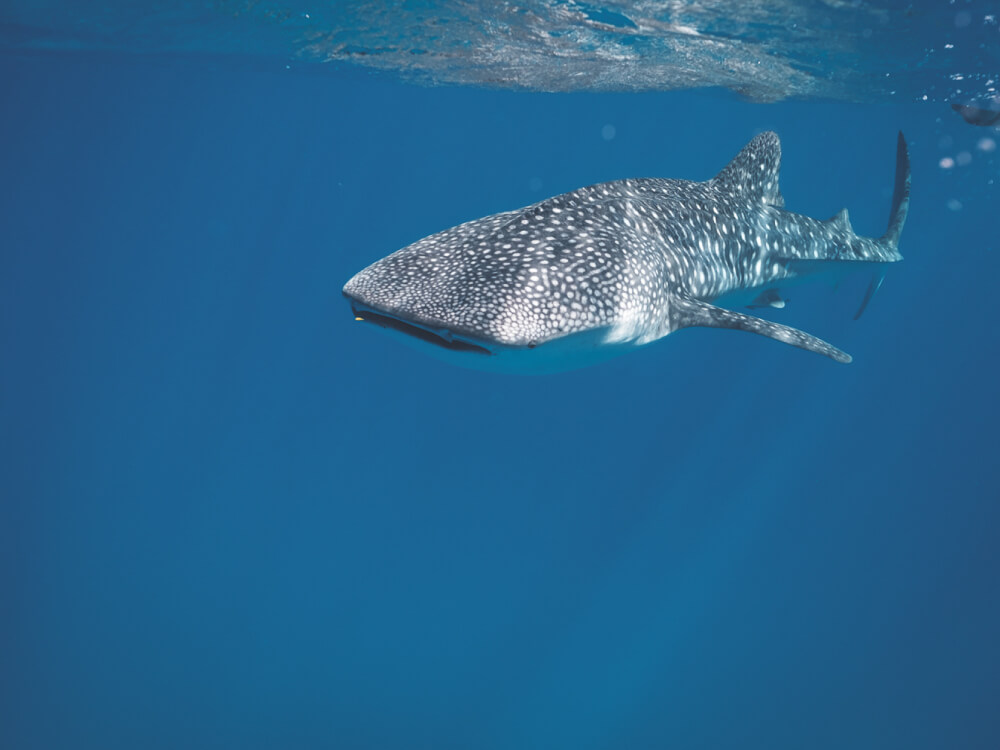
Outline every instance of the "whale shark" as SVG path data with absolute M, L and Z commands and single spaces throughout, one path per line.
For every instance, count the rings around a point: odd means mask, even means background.
M 850 355 L 809 333 L 733 309 L 785 308 L 787 289 L 812 278 L 864 271 L 871 279 L 856 317 L 861 314 L 880 285 L 889 264 L 902 260 L 898 247 L 909 204 L 910 164 L 906 140 L 898 134 L 895 180 L 887 232 L 877 239 L 855 234 L 846 209 L 825 222 L 786 210 L 779 186 L 781 151 L 779 137 L 771 131 L 758 134 L 713 178 L 703 182 L 661 178 L 623 179 L 584 187 L 522 208 L 470 221 L 426 237 L 371 264 L 348 281 L 343 290 L 356 320 L 379 326 L 407 342 L 465 367 L 516 373 L 558 372 L 582 367 L 653 342 L 679 330 L 694 327 L 725 328 L 751 332 L 848 364 Z

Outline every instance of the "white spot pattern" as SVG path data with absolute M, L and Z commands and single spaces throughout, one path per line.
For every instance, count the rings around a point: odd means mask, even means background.
M 534 346 L 581 330 L 608 329 L 608 341 L 646 343 L 691 322 L 678 318 L 672 297 L 707 302 L 733 289 L 763 287 L 795 275 L 794 260 L 896 261 L 901 257 L 893 244 L 856 236 L 846 219 L 823 222 L 784 210 L 779 188 L 780 146 L 776 134 L 768 132 L 755 137 L 715 179 L 699 183 L 673 179 L 628 179 L 585 187 L 521 209 L 475 220 L 429 236 L 372 264 L 347 282 L 343 294 L 365 306 L 423 326 L 505 346 Z M 781 339 L 786 332 L 756 331 Z

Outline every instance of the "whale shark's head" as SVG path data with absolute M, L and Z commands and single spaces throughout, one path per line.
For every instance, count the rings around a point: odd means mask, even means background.
M 574 368 L 591 361 L 592 350 L 601 349 L 599 360 L 618 352 L 605 347 L 608 329 L 616 323 L 624 286 L 620 251 L 596 228 L 586 231 L 587 222 L 595 224 L 586 203 L 556 205 L 551 201 L 463 224 L 423 239 L 372 264 L 350 279 L 343 290 L 357 319 L 380 326 L 449 359 L 473 368 L 522 370 L 522 364 L 508 368 L 511 360 L 532 362 L 531 371 Z M 577 362 L 577 354 L 583 355 L 588 362 Z M 567 231 L 577 221 L 581 227 Z
M 544 303 L 544 295 L 532 287 L 531 261 L 525 248 L 514 249 L 514 243 L 506 243 L 506 235 L 494 226 L 496 216 L 453 228 L 426 238 L 375 262 L 350 279 L 343 290 L 357 317 L 427 340 L 437 337 L 442 348 L 452 348 L 459 340 L 483 349 L 491 345 L 514 347 L 534 347 L 558 333 L 558 328 L 549 317 L 531 312 Z

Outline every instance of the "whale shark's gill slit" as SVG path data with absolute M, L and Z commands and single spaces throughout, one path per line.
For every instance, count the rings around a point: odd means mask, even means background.
M 396 318 L 367 310 L 359 311 L 354 309 L 355 317 L 359 320 L 375 324 L 381 327 L 395 330 L 439 347 L 453 351 L 466 352 L 485 355 L 493 354 L 489 349 L 460 339 L 447 339 L 427 329 L 417 326 Z

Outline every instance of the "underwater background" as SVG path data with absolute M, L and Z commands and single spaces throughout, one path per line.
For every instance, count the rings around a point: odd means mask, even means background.
M 1000 132 L 964 123 L 949 104 L 992 101 L 1000 40 L 995 3 L 785 3 L 826 15 L 826 31 L 783 37 L 781 23 L 719 32 L 763 72 L 675 66 L 657 40 L 696 36 L 677 3 L 643 3 L 646 14 L 675 15 L 671 29 L 645 40 L 664 77 L 641 76 L 644 56 L 595 58 L 629 4 L 533 3 L 554 12 L 574 7 L 592 22 L 562 20 L 597 35 L 574 42 L 596 69 L 539 51 L 545 75 L 516 86 L 518 46 L 496 68 L 449 50 L 414 72 L 393 59 L 415 27 L 407 13 L 459 14 L 470 27 L 513 6 L 496 3 L 330 3 L 327 38 L 309 33 L 303 16 L 323 3 L 234 3 L 150 3 L 145 26 L 128 3 L 11 3 L 0 15 L 0 742 L 13 750 L 64 748 L 1000 748 L 1000 529 L 997 295 Z M 908 137 L 913 165 L 912 202 L 896 263 L 861 320 L 852 320 L 868 279 L 799 290 L 772 318 L 818 335 L 854 355 L 848 366 L 749 334 L 693 328 L 599 366 L 558 375 L 522 377 L 454 369 L 355 321 L 339 290 L 352 274 L 391 251 L 446 227 L 600 181 L 636 176 L 710 179 L 758 131 L 781 135 L 786 208 L 823 219 L 847 206 L 858 234 L 880 236 L 888 219 L 897 129 Z M 365 37 L 336 14 L 378 8 Z M 282 45 L 307 36 L 308 57 Z

